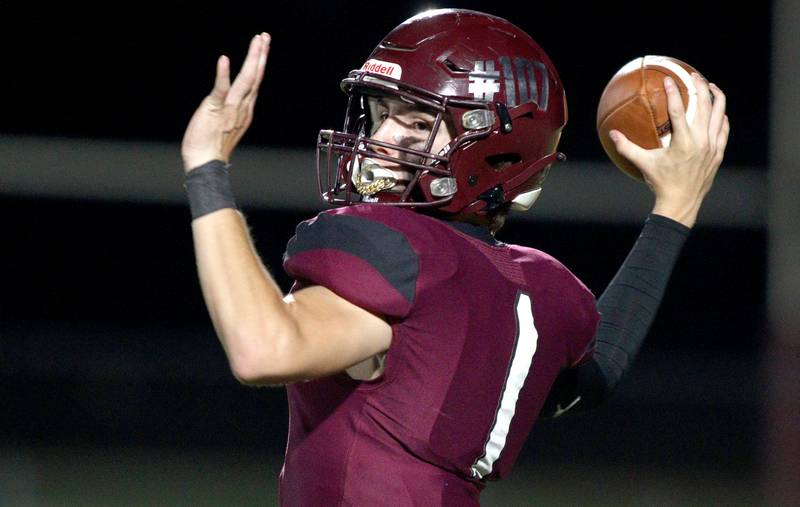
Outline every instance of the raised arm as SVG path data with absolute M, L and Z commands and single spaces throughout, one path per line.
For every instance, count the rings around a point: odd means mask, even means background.
M 619 152 L 634 162 L 644 175 L 647 183 L 655 195 L 655 205 L 637 241 L 615 277 L 598 300 L 598 309 L 602 317 L 595 337 L 593 357 L 578 367 L 565 370 L 557 379 L 542 412 L 542 416 L 557 416 L 567 411 L 582 411 L 593 407 L 607 399 L 629 367 L 639 350 L 655 317 L 675 263 L 721 163 L 729 134 L 729 122 L 725 114 L 726 98 L 720 89 L 707 83 L 698 75 L 693 75 L 698 92 L 698 112 L 691 124 L 686 121 L 684 108 L 677 88 L 670 78 L 665 80 L 673 137 L 669 148 L 645 150 L 629 141 L 620 132 L 612 131 L 611 135 Z
M 253 245 L 244 217 L 236 210 L 230 186 L 227 167 L 231 154 L 252 121 L 255 102 L 266 64 L 270 46 L 270 36 L 264 33 L 254 37 L 241 70 L 232 84 L 229 77 L 229 62 L 226 56 L 219 57 L 214 90 L 202 102 L 189 123 L 182 144 L 182 156 L 186 173 L 186 186 L 193 218 L 192 226 L 199 279 L 210 316 L 235 376 L 244 383 L 255 384 L 282 383 L 325 375 L 340 371 L 388 349 L 391 339 L 391 328 L 384 320 L 348 302 L 324 287 L 309 287 L 284 298 L 282 292 L 261 261 Z

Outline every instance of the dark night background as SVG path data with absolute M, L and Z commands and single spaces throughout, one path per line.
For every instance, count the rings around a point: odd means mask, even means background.
M 405 19 L 429 6 L 473 8 L 505 17 L 532 34 L 556 64 L 566 88 L 571 116 L 560 148 L 576 161 L 607 162 L 594 130 L 594 110 L 605 83 L 622 64 L 643 54 L 666 54 L 687 61 L 727 92 L 732 131 L 724 169 L 766 172 L 770 58 L 770 1 L 720 6 L 711 2 L 634 3 L 530 2 L 311 2 L 300 0 L 216 5 L 133 3 L 99 7 L 3 4 L 0 11 L 4 52 L 0 138 L 41 137 L 174 144 L 177 165 L 162 170 L 179 172 L 178 146 L 189 116 L 212 85 L 216 56 L 227 53 L 237 70 L 251 36 L 263 30 L 273 34 L 272 49 L 253 124 L 242 146 L 312 149 L 318 130 L 341 125 L 345 102 L 337 82 L 360 65 L 383 35 Z M 146 449 L 153 454 L 253 456 L 256 463 L 276 463 L 285 444 L 287 410 L 282 389 L 249 389 L 235 383 L 207 316 L 196 277 L 187 207 L 179 203 L 19 194 L 0 188 L 0 260 L 0 453 L 0 464 L 33 471 L 28 483 L 0 476 L 0 499 L 26 499 L 29 505 L 89 504 L 68 491 L 62 501 L 46 475 L 48 456 L 102 455 Z M 716 491 L 748 492 L 741 503 L 758 502 L 763 416 L 761 361 L 764 351 L 766 232 L 762 226 L 700 223 L 686 246 L 642 355 L 610 404 L 594 413 L 539 423 L 521 460 L 521 470 L 533 469 L 528 484 L 536 493 L 537 476 L 586 493 L 576 502 L 615 505 L 725 503 L 730 497 Z M 591 216 L 539 221 L 511 221 L 499 238 L 545 250 L 564 262 L 599 296 L 639 232 L 636 223 L 596 223 Z M 283 249 L 297 222 L 317 211 L 244 206 L 260 253 L 284 289 L 290 284 L 280 268 Z M 219 505 L 272 505 L 273 493 L 257 490 L 252 497 L 220 497 Z M 275 469 L 257 471 L 266 488 L 273 488 Z M 206 469 L 183 480 L 202 483 Z M 137 505 L 112 494 L 118 505 Z M 171 505 L 189 503 L 179 494 Z

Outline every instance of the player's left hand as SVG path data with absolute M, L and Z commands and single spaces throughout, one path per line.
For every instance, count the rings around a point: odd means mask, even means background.
M 230 81 L 230 61 L 224 54 L 217 60 L 216 78 L 213 90 L 202 102 L 191 119 L 184 134 L 181 150 L 185 173 L 211 160 L 223 160 L 227 165 L 231 154 L 251 123 L 258 90 L 262 80 L 270 47 L 270 36 L 266 33 L 262 33 L 252 38 L 244 64 L 232 85 Z
M 711 187 L 717 171 L 723 159 L 730 128 L 726 111 L 726 97 L 718 87 L 708 83 L 698 74 L 692 75 L 697 92 L 697 109 L 691 122 L 687 121 L 684 105 L 678 88 L 670 78 L 665 79 L 668 107 L 672 128 L 671 144 L 666 148 L 646 150 L 628 140 L 623 134 L 612 130 L 611 136 L 619 153 L 626 157 L 640 169 L 646 182 L 656 196 L 653 212 L 676 220 L 691 228 L 694 224 L 700 207 Z

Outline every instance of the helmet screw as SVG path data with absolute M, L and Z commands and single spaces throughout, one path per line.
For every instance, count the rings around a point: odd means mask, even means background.
M 477 184 L 478 178 L 476 175 L 470 175 L 468 179 L 468 185 L 470 186 L 474 186 Z

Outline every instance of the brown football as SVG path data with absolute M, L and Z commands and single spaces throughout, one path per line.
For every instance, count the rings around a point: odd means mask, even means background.
M 697 72 L 692 66 L 672 57 L 648 55 L 634 59 L 622 67 L 611 79 L 605 88 L 599 100 L 596 123 L 597 130 L 602 146 L 613 163 L 622 171 L 633 178 L 643 180 L 641 172 L 629 161 L 618 153 L 608 134 L 611 129 L 619 130 L 631 141 L 646 149 L 654 149 L 668 146 L 671 139 L 671 124 L 668 113 L 666 93 L 662 82 L 666 76 L 672 77 L 680 90 L 686 110 L 687 120 L 691 121 L 696 111 L 697 93 L 690 73 Z

